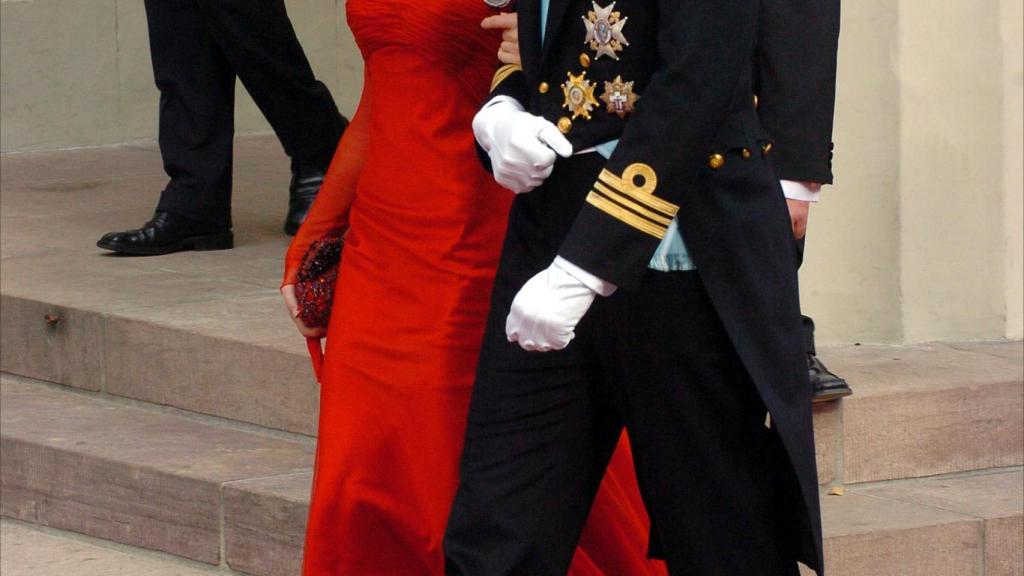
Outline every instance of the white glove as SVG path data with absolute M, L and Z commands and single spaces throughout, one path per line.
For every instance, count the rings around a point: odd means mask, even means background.
M 537 188 L 551 173 L 557 155 L 568 158 L 573 153 L 571 144 L 552 122 L 524 111 L 519 101 L 507 96 L 497 96 L 485 105 L 474 117 L 472 125 L 478 143 L 489 155 L 495 180 L 500 184 L 518 194 Z
M 509 342 L 518 342 L 522 348 L 528 351 L 547 351 L 564 349 L 575 336 L 574 330 L 593 302 L 596 295 L 608 296 L 615 291 L 616 286 L 600 279 L 558 256 L 550 266 L 527 281 L 514 298 L 506 324 L 506 334 Z

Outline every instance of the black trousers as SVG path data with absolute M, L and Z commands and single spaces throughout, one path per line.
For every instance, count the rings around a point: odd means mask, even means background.
M 294 160 L 328 163 L 346 125 L 326 87 L 316 79 L 289 20 L 283 0 L 145 0 L 154 75 L 160 94 L 159 141 L 165 169 L 171 180 L 162 195 L 157 209 L 224 226 L 231 226 L 230 200 L 231 196 L 235 89 L 235 78 L 239 78 L 277 134 L 287 154 Z
M 514 202 L 471 403 L 458 490 L 445 537 L 446 570 L 449 575 L 490 576 L 515 575 L 550 576 L 565 575 L 596 491 L 623 426 L 628 430 L 643 498 L 652 519 L 652 532 L 671 573 L 698 576 L 789 576 L 798 574 L 790 522 L 781 503 L 790 499 L 796 481 L 777 435 L 765 425 L 766 410 L 723 328 L 696 272 L 649 272 L 640 290 L 598 299 L 578 327 L 576 339 L 562 352 L 529 353 L 505 339 L 504 325 L 513 297 L 526 280 L 550 264 L 563 234 L 587 192 L 603 161 L 584 156 L 560 163 L 545 185 Z
M 802 315 L 802 327 L 807 351 L 809 354 L 816 355 L 815 338 L 814 334 L 815 330 L 815 325 L 813 319 L 806 315 Z M 799 239 L 794 239 L 793 243 L 797 266 L 798 270 L 802 265 L 804 257 L 806 236 Z

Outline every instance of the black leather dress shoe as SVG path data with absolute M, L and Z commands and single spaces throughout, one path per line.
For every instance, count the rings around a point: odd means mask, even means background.
M 324 180 L 325 169 L 307 164 L 303 162 L 293 161 L 292 166 L 292 176 L 289 188 L 289 209 L 283 227 L 285 234 L 294 235 L 304 221 L 309 209 L 316 197 Z
M 137 229 L 105 234 L 97 243 L 98 247 L 124 254 L 137 255 L 160 255 L 189 250 L 220 250 L 233 248 L 233 234 L 230 228 L 226 230 L 207 223 L 197 221 L 165 211 L 157 211 L 149 222 Z
M 844 379 L 829 371 L 816 355 L 808 353 L 808 365 L 810 381 L 813 389 L 813 402 L 820 402 L 828 401 L 852 395 L 852 390 Z

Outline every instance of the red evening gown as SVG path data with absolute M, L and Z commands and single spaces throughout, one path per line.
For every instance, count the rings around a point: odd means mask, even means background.
M 480 29 L 480 20 L 494 13 L 480 0 L 347 0 L 347 17 L 365 61 L 364 100 L 331 168 L 317 202 L 289 250 L 285 283 L 292 283 L 300 258 L 311 242 L 347 224 L 349 228 L 326 346 L 322 380 L 318 446 L 303 570 L 305 576 L 437 576 L 443 574 L 442 538 L 458 479 L 458 465 L 475 368 L 512 193 L 497 186 L 478 163 L 471 131 L 472 116 L 486 96 L 494 68 L 498 36 Z M 628 444 L 623 441 L 611 463 L 573 563 L 572 575 L 626 576 L 664 573 L 661 562 L 646 561 L 647 520 L 634 478 Z M 335 196 L 347 146 L 360 147 L 364 156 L 351 205 L 339 206 Z

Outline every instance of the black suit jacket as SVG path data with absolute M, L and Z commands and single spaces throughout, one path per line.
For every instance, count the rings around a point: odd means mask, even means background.
M 790 510 L 797 525 L 799 558 L 823 575 L 820 518 L 810 399 L 789 216 L 778 178 L 827 182 L 831 179 L 829 165 L 834 74 L 826 63 L 835 59 L 835 10 L 816 12 L 810 0 L 749 0 L 619 0 L 614 7 L 627 22 L 621 29 L 629 44 L 615 58 L 596 58 L 585 42 L 584 19 L 593 8 L 592 0 L 551 0 L 545 43 L 541 46 L 539 0 L 518 1 L 521 66 L 501 66 L 495 76 L 491 93 L 515 97 L 527 110 L 566 128 L 566 135 L 577 151 L 615 138 L 620 140 L 559 248 L 559 254 L 588 271 L 625 289 L 636 289 L 672 217 L 678 218 L 687 247 L 719 316 L 771 414 L 800 484 Z M 622 118 L 599 105 L 574 119 L 561 85 L 584 72 L 599 97 L 610 80 L 632 81 L 639 97 L 634 112 Z M 808 46 L 826 46 L 816 72 L 798 79 Z M 776 174 L 772 159 L 775 152 L 769 133 L 786 149 Z M 779 33 L 762 29 L 790 17 Z M 754 90 L 760 90 L 760 116 L 755 108 Z
M 831 163 L 833 146 L 832 139 L 836 83 L 837 55 L 840 24 L 840 0 L 766 0 L 761 2 L 754 67 L 755 77 L 755 92 L 759 97 L 759 115 L 766 130 L 775 143 L 773 158 L 779 178 L 788 180 L 831 183 L 833 179 Z

